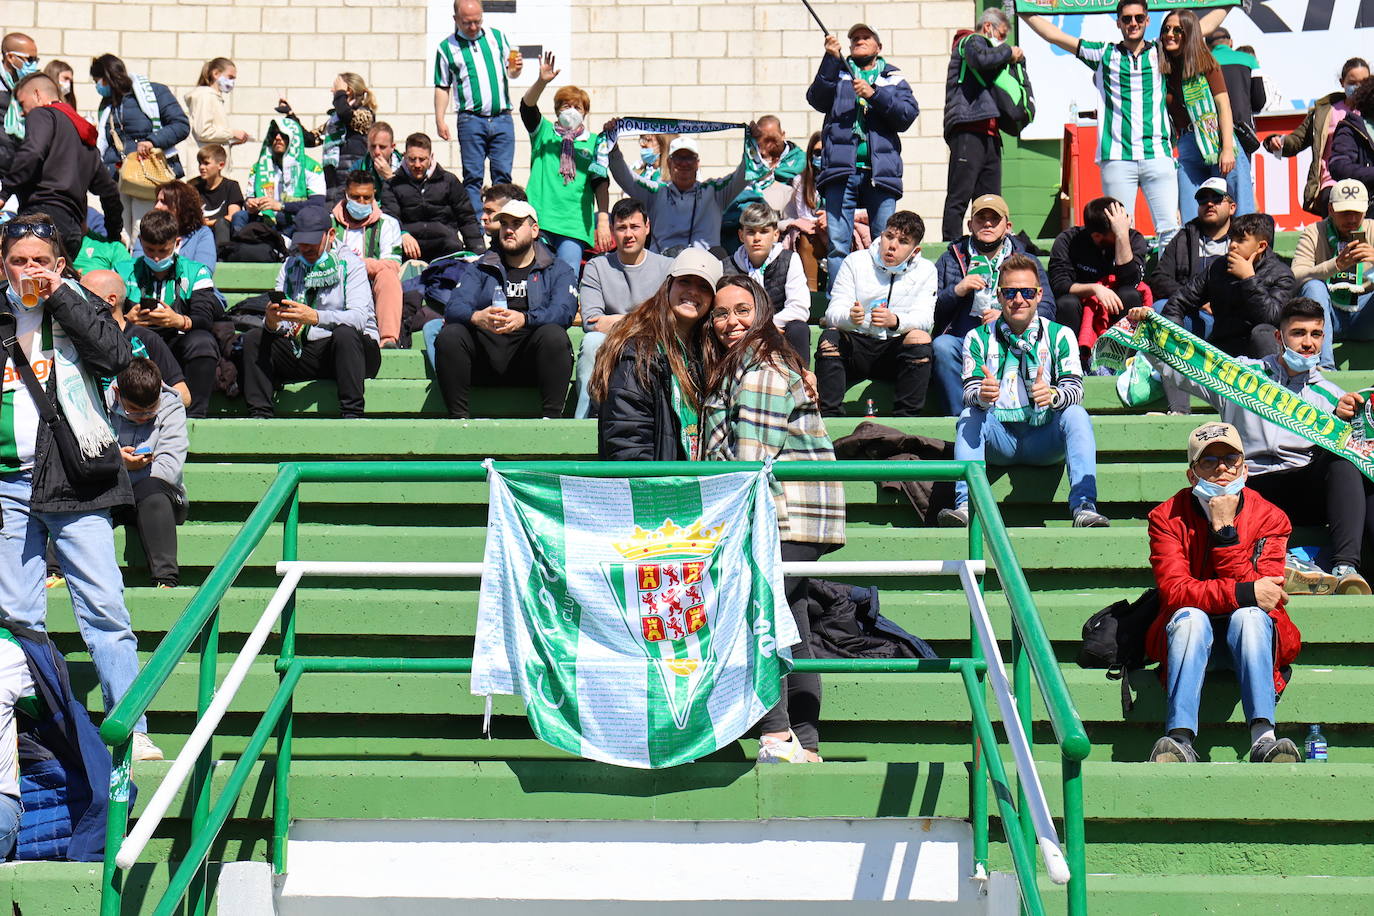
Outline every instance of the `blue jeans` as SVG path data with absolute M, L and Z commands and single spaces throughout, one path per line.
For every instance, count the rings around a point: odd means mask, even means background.
M 1112 160 L 1101 163 L 1101 179 L 1103 194 L 1120 200 L 1133 214 L 1137 188 L 1143 190 L 1161 251 L 1181 228 L 1177 217 L 1178 191 L 1177 166 L 1172 158 L 1154 158 L 1137 161 Z
M 486 116 L 465 112 L 458 112 L 456 123 L 456 138 L 459 142 L 464 186 L 469 196 L 475 214 L 481 214 L 481 193 L 486 165 L 490 163 L 491 184 L 510 183 L 515 149 L 515 134 L 511 115 L 508 111 L 492 116 Z
M 425 350 L 425 357 L 432 371 L 435 367 L 434 352 L 435 340 L 445 324 L 445 319 L 433 319 L 422 326 L 422 334 Z
M 948 416 L 958 416 L 963 409 L 963 360 L 964 338 L 958 335 L 946 333 L 936 336 L 933 342 L 934 372 L 937 383 L 946 396 Z
M 50 535 L 69 589 L 78 627 L 94 663 L 107 713 L 125 695 L 139 671 L 136 640 L 123 599 L 123 578 L 115 556 L 112 519 L 108 510 L 62 513 L 31 511 L 31 473 L 0 474 L 0 593 L 0 613 L 7 620 L 35 630 L 45 630 L 46 602 L 46 546 Z M 141 717 L 133 730 L 146 733 L 146 719 Z
M 20 800 L 10 795 L 0 794 L 0 861 L 5 861 L 11 858 L 14 853 L 22 810 Z
M 573 417 L 580 419 L 590 418 L 591 412 L 589 386 L 595 365 L 597 351 L 607 338 L 605 333 L 594 331 L 585 331 L 581 343 L 576 368 L 577 397 Z
M 1197 145 L 1195 131 L 1188 131 L 1178 141 L 1179 166 L 1178 171 L 1178 199 L 1182 222 L 1186 224 L 1197 216 L 1199 210 L 1195 195 L 1202 183 L 1209 178 L 1222 177 L 1218 165 L 1205 163 Z M 1250 159 L 1236 142 L 1236 167 L 1225 177 L 1229 194 L 1236 203 L 1236 216 L 1255 212 L 1255 201 Z
M 1215 320 L 1211 313 L 1199 310 L 1195 315 L 1185 315 L 1181 327 L 1193 334 L 1205 340 L 1210 340 Z M 1166 298 L 1155 300 L 1152 305 L 1153 310 L 1158 314 L 1162 314 L 1169 300 Z
M 1229 667 L 1236 671 L 1247 726 L 1258 718 L 1274 722 L 1276 699 L 1273 676 L 1274 652 L 1274 622 L 1260 607 L 1250 606 L 1239 609 L 1224 617 L 1210 615 L 1197 608 L 1187 607 L 1177 609 L 1167 625 L 1167 707 L 1166 730 L 1181 728 L 1198 734 L 1198 711 L 1206 671 Z M 1219 626 L 1224 627 L 1227 652 L 1215 651 L 1214 633 Z
M 832 286 L 841 262 L 852 250 L 854 211 L 861 208 L 866 210 L 872 237 L 876 241 L 895 209 L 898 197 L 889 191 L 872 185 L 871 170 L 857 170 L 843 183 L 833 181 L 823 189 L 822 197 L 826 213 L 830 248 L 827 260 L 828 284 Z
M 1346 311 L 1332 305 L 1330 293 L 1324 281 L 1311 278 L 1303 283 L 1300 295 L 1314 300 L 1321 304 L 1325 312 L 1325 333 L 1323 337 L 1319 367 L 1323 369 L 1335 369 L 1333 345 L 1337 338 L 1364 341 L 1374 339 L 1374 307 L 1370 307 L 1374 299 L 1374 292 L 1364 294 L 1356 298 L 1358 309 L 1354 311 Z
M 584 243 L 578 239 L 550 232 L 544 232 L 544 241 L 554 252 L 556 257 L 571 267 L 575 276 L 580 276 L 583 253 L 586 247 Z
M 1022 422 L 1003 424 L 993 412 L 977 406 L 963 409 L 956 426 L 955 460 L 976 460 L 999 466 L 1020 465 L 1045 466 L 1066 461 L 1070 485 L 1068 502 L 1071 514 L 1086 506 L 1095 505 L 1097 496 L 1095 439 L 1089 415 L 1081 405 L 1073 405 L 1053 412 L 1045 426 L 1036 426 Z M 963 508 L 968 502 L 967 485 L 961 481 L 956 483 L 956 505 Z

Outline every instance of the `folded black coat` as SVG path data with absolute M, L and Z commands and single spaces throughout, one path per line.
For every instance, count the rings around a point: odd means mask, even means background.
M 864 421 L 849 435 L 834 441 L 834 451 L 838 460 L 953 460 L 953 442 L 908 433 L 870 421 Z M 904 494 L 925 524 L 933 525 L 940 509 L 954 506 L 954 490 L 951 482 L 911 481 L 887 481 L 879 484 L 880 489 Z
M 863 587 L 814 578 L 808 580 L 808 612 L 811 628 L 810 645 L 816 658 L 938 658 L 928 643 L 906 631 L 879 614 L 879 595 L 877 587 Z

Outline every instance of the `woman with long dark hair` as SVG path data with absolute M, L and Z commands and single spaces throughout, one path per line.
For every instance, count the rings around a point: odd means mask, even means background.
M 1179 206 L 1182 222 L 1187 223 L 1197 216 L 1199 207 L 1194 197 L 1202 183 L 1211 177 L 1225 177 L 1230 195 L 1237 205 L 1236 215 L 1254 212 L 1254 195 L 1247 156 L 1235 154 L 1236 142 L 1228 93 L 1221 68 L 1206 45 L 1197 15 L 1190 10 L 1173 10 L 1165 17 L 1161 32 L 1160 42 L 1163 53 L 1160 58 L 1167 91 L 1166 102 L 1177 144 Z
M 635 308 L 615 325 L 599 350 L 589 389 L 599 406 L 598 420 L 599 458 L 610 460 L 694 460 L 699 456 L 700 360 L 700 323 L 711 306 L 715 285 L 723 272 L 719 261 L 702 249 L 688 249 L 676 256 L 665 280 L 653 297 Z
M 1368 193 L 1374 192 L 1374 135 L 1370 134 L 1374 126 L 1374 77 L 1367 77 L 1349 99 L 1350 111 L 1336 127 L 1331 137 L 1329 165 L 1331 177 L 1338 182 L 1345 179 L 1355 179 L 1364 183 Z M 1374 206 L 1367 211 L 1374 216 Z
M 808 140 L 806 147 L 806 163 L 802 171 L 792 182 L 793 195 L 784 211 L 780 227 L 784 235 L 784 241 L 801 259 L 810 291 L 815 292 L 822 288 L 819 284 L 819 267 L 828 252 L 828 241 L 826 215 L 816 185 L 816 177 L 821 168 L 822 136 L 820 131 L 815 131 Z
M 806 385 L 803 366 L 774 323 L 773 307 L 765 289 L 750 277 L 736 275 L 719 281 L 702 340 L 705 380 L 701 413 L 702 459 L 729 461 L 832 461 L 836 458 L 816 400 Z M 839 482 L 786 481 L 772 484 L 784 561 L 813 561 L 845 543 L 844 490 Z M 760 721 L 759 762 L 818 762 L 820 682 L 818 675 L 793 673 L 785 679 L 785 696 Z M 807 576 L 787 576 L 782 582 L 802 641 L 792 649 L 794 658 L 810 658 Z
M 1276 156 L 1291 157 L 1311 148 L 1312 158 L 1303 192 L 1303 209 L 1321 218 L 1329 216 L 1329 197 L 1336 180 L 1330 173 L 1331 140 L 1338 125 L 1352 110 L 1351 99 L 1363 81 L 1371 76 L 1370 64 L 1362 57 L 1352 57 L 1343 64 L 1340 73 L 1341 91 L 1333 92 L 1317 100 L 1298 127 L 1291 133 L 1266 137 L 1264 146 Z
M 122 60 L 112 53 L 93 58 L 89 71 L 101 100 L 97 115 L 99 135 L 97 143 L 106 166 L 117 181 L 119 168 L 128 156 L 148 157 L 156 149 L 161 149 L 174 175 L 179 179 L 185 174 L 175 147 L 189 136 L 190 126 L 186 114 L 167 87 L 140 74 L 130 74 Z M 132 239 L 138 221 L 154 206 L 152 201 L 120 195 L 124 206 L 124 228 Z M 114 233 L 114 227 L 107 227 L 107 232 Z

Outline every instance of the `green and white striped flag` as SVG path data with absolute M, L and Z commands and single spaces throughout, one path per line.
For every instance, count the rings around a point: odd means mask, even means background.
M 779 699 L 798 633 L 782 594 L 778 527 L 766 470 L 692 478 L 595 479 L 489 468 L 489 517 L 471 683 L 473 695 L 521 694 L 534 732 L 544 741 L 577 755 L 618 765 L 645 768 L 668 767 L 698 759 L 743 735 Z

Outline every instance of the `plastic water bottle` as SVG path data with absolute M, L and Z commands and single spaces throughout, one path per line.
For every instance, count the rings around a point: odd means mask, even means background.
M 498 280 L 496 288 L 491 305 L 493 309 L 504 310 L 508 308 L 508 301 L 506 295 L 504 281 Z
M 1322 735 L 1319 724 L 1313 724 L 1306 739 L 1305 754 L 1307 761 L 1325 763 L 1328 759 L 1328 747 L 1326 738 Z

